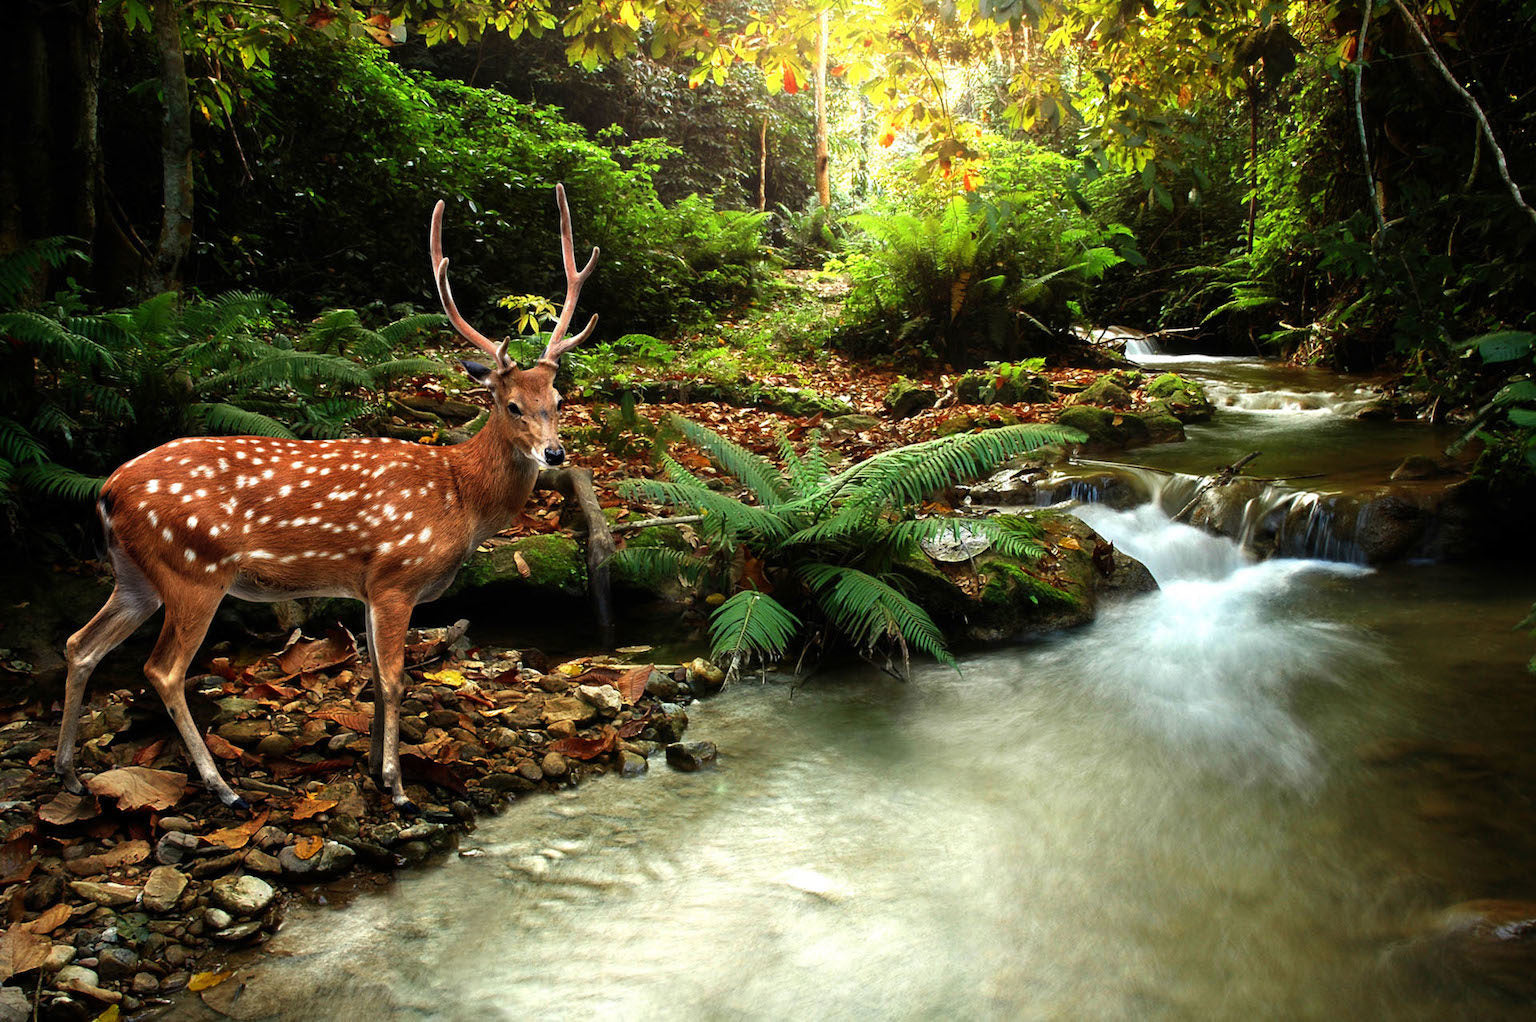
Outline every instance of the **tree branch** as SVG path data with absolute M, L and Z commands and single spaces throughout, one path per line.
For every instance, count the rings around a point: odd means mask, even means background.
M 1492 150 L 1501 176 L 1517 205 L 1536 223 L 1536 211 L 1526 201 L 1519 187 L 1510 175 L 1505 154 L 1495 138 L 1485 113 L 1478 102 L 1455 77 L 1438 54 L 1416 16 L 1410 11 L 1402 0 L 1392 0 L 1393 5 L 1399 10 L 1423 45 L 1431 61 L 1444 78 L 1472 109 L 1483 134 Z
M 1357 42 L 1354 72 L 1354 108 L 1364 164 L 1364 170 L 1368 191 L 1369 206 L 1373 214 L 1378 236 L 1385 230 L 1384 216 L 1378 201 L 1376 183 L 1372 169 L 1362 104 L 1363 78 L 1365 67 L 1364 54 L 1375 0 L 1363 0 L 1364 12 L 1363 19 Z

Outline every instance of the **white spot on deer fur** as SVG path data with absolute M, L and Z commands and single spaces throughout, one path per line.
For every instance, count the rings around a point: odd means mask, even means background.
M 260 549 L 248 552 L 246 556 L 250 559 L 273 559 L 274 555 L 268 551 Z
M 186 503 L 190 502 L 193 498 L 190 494 L 182 495 L 180 499 L 181 503 Z
M 171 528 L 167 527 L 161 530 L 162 538 L 167 542 L 173 541 L 174 537 Z
M 189 463 L 191 459 L 185 457 L 178 460 L 177 464 L 181 465 L 185 465 Z
M 158 514 L 153 510 L 149 510 L 147 513 L 148 520 L 152 528 L 158 526 Z
M 331 470 L 328 466 L 319 470 L 319 475 L 324 476 L 331 474 Z M 311 469 L 307 471 L 315 471 Z
M 221 456 L 217 461 L 218 468 L 221 472 L 229 470 L 229 461 Z
M 173 483 L 168 487 L 168 491 L 173 494 L 180 493 L 183 488 L 183 484 L 179 481 Z
M 262 478 L 268 480 L 272 479 L 274 476 L 274 471 L 271 469 L 267 469 L 262 472 Z
M 293 487 L 286 484 L 279 488 L 278 493 L 280 496 L 285 497 L 289 496 L 292 492 Z
M 187 528 L 197 528 L 198 520 L 197 516 L 189 516 L 186 521 Z
M 225 511 L 226 515 L 234 515 L 238 506 L 236 499 L 232 497 L 229 499 L 220 503 L 220 507 Z
M 423 544 L 430 540 L 432 534 L 432 530 L 430 526 L 422 528 L 420 532 L 420 540 Z
M 210 563 L 205 566 L 205 572 L 212 573 L 216 571 L 217 567 L 217 563 Z
M 145 485 L 145 491 L 152 494 L 159 491 L 160 487 L 160 483 L 158 479 L 149 479 Z
M 415 537 L 415 533 L 407 533 L 398 540 L 399 544 L 403 546 L 411 541 Z
M 286 555 L 278 559 L 283 563 L 292 563 L 296 559 L 296 555 Z
M 195 491 L 195 494 L 199 499 L 206 498 L 208 494 L 207 490 L 203 488 L 200 488 Z
M 264 463 L 264 459 L 256 457 L 252 457 L 250 462 L 254 465 L 260 465 Z
M 239 460 L 244 460 L 248 457 L 244 450 L 239 450 L 234 453 L 235 458 Z
M 300 481 L 299 486 L 302 488 L 307 488 L 312 485 L 312 481 L 307 479 Z
M 380 543 L 378 547 L 379 552 L 385 554 L 390 553 L 393 549 L 394 544 L 386 541 Z
M 184 551 L 184 558 L 190 563 L 195 561 L 196 555 L 194 551 L 190 548 L 186 548 Z

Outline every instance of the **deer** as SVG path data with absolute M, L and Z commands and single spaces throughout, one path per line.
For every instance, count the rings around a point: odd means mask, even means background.
M 54 769 L 67 791 L 82 793 L 74 758 L 85 687 L 95 666 L 163 605 L 165 621 L 143 671 L 164 704 L 206 788 L 228 807 L 249 811 L 249 805 L 225 782 L 187 707 L 185 676 L 225 595 L 259 603 L 318 596 L 357 598 L 366 606 L 366 641 L 375 688 L 368 769 L 402 814 L 417 811 L 404 789 L 399 756 L 399 717 L 404 685 L 404 644 L 413 608 L 444 593 L 471 550 L 515 521 L 535 486 L 539 471 L 566 461 L 559 433 L 560 395 L 553 386 L 561 356 L 592 334 L 597 315 L 576 335 L 566 336 L 580 292 L 600 254 L 595 246 L 584 268 L 576 267 L 571 219 L 563 185 L 556 185 L 566 299 L 540 358 L 525 370 L 508 358 L 509 338 L 497 344 L 470 325 L 454 304 L 441 237 L 445 203 L 438 200 L 431 217 L 429 249 L 437 296 L 455 333 L 488 356 L 491 363 L 461 361 L 469 376 L 493 395 L 488 419 L 470 441 L 445 448 L 392 439 L 287 440 L 256 436 L 182 438 L 170 441 L 123 464 L 104 483 L 97 506 L 116 583 L 103 608 L 66 642 L 66 698 Z

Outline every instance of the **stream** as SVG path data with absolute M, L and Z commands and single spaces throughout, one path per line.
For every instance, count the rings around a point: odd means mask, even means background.
M 1111 607 L 1084 629 L 961 657 L 961 672 L 919 666 L 908 684 L 852 669 L 802 685 L 748 682 L 689 708 L 689 737 L 718 743 L 720 763 L 702 774 L 673 773 L 657 759 L 639 779 L 600 778 L 566 794 L 525 798 L 463 840 L 481 853 L 410 873 L 341 907 L 295 904 L 281 933 L 245 969 L 231 1012 L 242 1018 L 1000 1018 L 1529 1018 L 1530 1002 L 1447 960 L 1434 935 L 1439 913 L 1470 898 L 1536 899 L 1536 679 L 1525 671 L 1530 639 L 1512 630 L 1536 597 L 1525 566 L 1416 564 L 1372 570 L 1343 560 L 1290 557 L 1254 562 L 1234 543 L 1173 522 L 1156 501 L 1123 510 L 1088 503 L 1077 513 L 1154 573 L 1162 589 Z M 1325 473 L 1316 486 L 1388 471 L 1408 453 L 1435 453 L 1445 440 L 1424 426 L 1354 421 L 1367 396 L 1339 377 L 1242 361 L 1151 357 L 1205 381 L 1219 408 L 1213 423 L 1189 428 L 1189 442 L 1131 453 L 1142 467 L 1201 474 L 1260 449 L 1264 474 Z M 211 1017 L 190 995 L 172 1017 Z

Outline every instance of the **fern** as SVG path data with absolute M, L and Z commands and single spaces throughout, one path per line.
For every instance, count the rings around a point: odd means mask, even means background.
M 780 659 L 789 648 L 801 626 L 799 619 L 767 594 L 752 590 L 742 590 L 723 602 L 710 617 L 711 658 L 727 665 L 728 679 L 736 674 L 743 663 L 752 659 L 766 663 Z
M 883 642 L 893 641 L 902 647 L 904 660 L 908 645 L 952 667 L 958 667 L 937 626 L 924 610 L 884 580 L 857 569 L 825 564 L 811 564 L 801 568 L 800 575 L 820 598 L 818 604 L 836 628 L 866 653 L 875 653 Z
M 16 481 L 25 489 L 43 496 L 74 502 L 85 503 L 95 500 L 105 482 L 105 477 L 91 476 L 58 464 L 48 463 L 25 467 L 16 473 Z
M 232 435 L 256 435 L 296 440 L 296 434 L 280 422 L 266 415 L 225 403 L 201 403 L 191 406 L 189 413 L 207 432 Z
M 25 427 L 11 419 L 0 417 L 0 456 L 14 465 L 40 464 L 47 461 L 47 452 L 41 443 Z
M 45 268 L 57 269 L 76 259 L 85 259 L 84 253 L 74 247 L 73 239 L 56 236 L 37 240 L 0 258 L 0 306 L 15 306 L 36 283 Z
M 722 469 L 747 487 L 761 504 L 768 505 L 784 502 L 793 495 L 777 469 L 765 459 L 727 439 L 709 428 L 678 415 L 670 416 L 671 423 L 685 438 L 698 447 Z
M 647 588 L 660 587 L 680 580 L 690 584 L 698 580 L 708 565 L 689 551 L 660 547 L 627 547 L 616 552 L 610 562 L 621 568 L 635 584 Z

